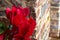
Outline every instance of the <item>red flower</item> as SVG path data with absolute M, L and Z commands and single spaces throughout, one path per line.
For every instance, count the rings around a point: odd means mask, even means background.
M 36 24 L 35 20 L 31 17 L 30 18 L 26 18 L 29 14 L 30 12 L 28 8 L 24 8 L 19 6 L 19 8 L 16 8 L 14 5 L 12 8 L 12 10 L 11 10 L 7 8 L 6 13 L 7 18 L 10 19 L 11 24 L 12 22 L 13 27 L 12 31 L 13 30 L 12 32 L 15 32 L 16 28 L 18 28 L 18 33 L 16 34 L 14 34 L 15 40 L 30 40 L 30 36 L 31 36 L 34 30 Z

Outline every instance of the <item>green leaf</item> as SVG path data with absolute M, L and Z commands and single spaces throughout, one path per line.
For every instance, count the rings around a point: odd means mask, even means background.
M 1 35 L 4 31 L 5 30 L 0 29 L 0 33 Z
M 2 34 L 7 28 L 5 24 L 1 22 L 0 23 L 0 34 Z

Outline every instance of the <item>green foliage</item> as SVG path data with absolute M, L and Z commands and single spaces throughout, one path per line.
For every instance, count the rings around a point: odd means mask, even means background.
M 2 34 L 6 29 L 7 28 L 5 24 L 1 22 L 0 23 L 0 34 Z

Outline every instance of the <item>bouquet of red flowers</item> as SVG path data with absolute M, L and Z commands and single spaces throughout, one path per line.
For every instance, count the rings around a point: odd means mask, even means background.
M 15 40 L 31 40 L 30 36 L 31 36 L 34 30 L 36 23 L 36 21 L 31 17 L 32 16 L 28 17 L 30 13 L 30 12 L 29 8 L 24 8 L 20 6 L 18 7 L 12 6 L 12 9 L 8 8 L 6 8 L 6 15 L 7 17 L 10 21 L 10 25 L 13 25 L 11 27 L 13 28 L 8 31 L 6 31 L 6 33 L 10 34 L 9 33 L 13 35 L 11 36 L 12 38 L 12 40 L 14 39 Z M 11 39 L 10 38 L 10 40 L 11 40 Z

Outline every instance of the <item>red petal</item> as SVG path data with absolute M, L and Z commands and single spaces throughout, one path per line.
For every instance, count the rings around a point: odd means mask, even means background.
M 25 17 L 29 15 L 30 13 L 30 12 L 29 8 L 24 8 L 24 13 Z
M 11 12 L 11 9 L 10 8 L 6 8 L 6 15 L 9 20 L 11 16 L 11 14 L 10 16 Z
M 0 35 L 0 40 L 3 40 L 3 35 Z
M 29 29 L 25 36 L 26 37 L 30 37 L 32 34 L 34 30 L 36 23 L 34 19 L 30 18 L 29 22 L 30 24 Z

